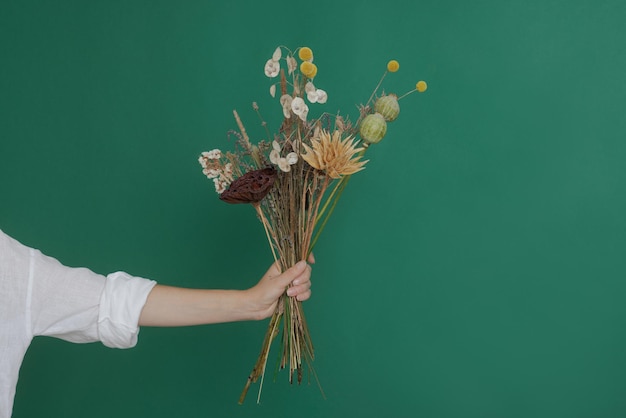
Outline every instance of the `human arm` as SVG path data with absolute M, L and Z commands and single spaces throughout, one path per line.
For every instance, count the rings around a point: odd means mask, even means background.
M 310 297 L 310 280 L 311 268 L 306 262 L 301 261 L 281 274 L 277 262 L 272 265 L 257 284 L 249 289 L 242 290 L 189 289 L 160 285 L 156 285 L 149 294 L 140 316 L 139 326 L 184 326 L 250 320 L 260 320 L 271 316 L 276 306 L 279 297 L 287 290 L 288 296 L 295 297 L 302 302 Z

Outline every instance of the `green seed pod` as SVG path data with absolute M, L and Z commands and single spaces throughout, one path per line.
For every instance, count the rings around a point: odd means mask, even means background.
M 396 95 L 392 94 L 379 97 L 376 101 L 374 107 L 375 112 L 379 113 L 384 117 L 386 121 L 390 122 L 395 120 L 399 116 L 400 109 Z
M 361 138 L 368 144 L 374 143 L 378 143 L 386 134 L 387 126 L 385 119 L 382 115 L 378 113 L 374 113 L 366 116 L 362 121 L 359 129 Z

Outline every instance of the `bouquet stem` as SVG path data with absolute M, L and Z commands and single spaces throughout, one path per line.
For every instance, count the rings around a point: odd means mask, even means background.
M 283 294 L 279 300 L 277 307 L 270 320 L 262 345 L 260 353 L 243 389 L 239 399 L 239 404 L 243 404 L 250 386 L 261 379 L 257 400 L 259 404 L 270 350 L 274 339 L 278 336 L 281 323 L 283 328 L 281 350 L 281 357 L 279 363 L 281 369 L 289 367 L 289 382 L 293 383 L 294 374 L 299 385 L 303 376 L 303 362 L 312 370 L 311 362 L 314 357 L 313 347 L 301 302 L 287 296 Z

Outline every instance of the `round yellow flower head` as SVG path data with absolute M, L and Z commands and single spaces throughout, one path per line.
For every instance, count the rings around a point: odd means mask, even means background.
M 422 93 L 427 90 L 427 83 L 424 81 L 419 81 L 416 85 L 416 90 L 421 93 Z
M 299 50 L 299 58 L 304 61 L 312 61 L 313 59 L 313 54 L 311 48 L 307 47 L 301 47 Z
M 399 70 L 399 65 L 398 61 L 394 60 L 390 60 L 387 65 L 387 70 L 390 72 L 395 72 Z
M 310 79 L 314 78 L 317 73 L 317 69 L 316 65 L 308 61 L 304 61 L 300 66 L 300 70 L 302 74 Z

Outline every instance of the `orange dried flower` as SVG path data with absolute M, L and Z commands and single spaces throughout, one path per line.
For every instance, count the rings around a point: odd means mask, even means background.
M 340 178 L 341 176 L 353 174 L 363 169 L 367 161 L 360 161 L 360 156 L 355 158 L 355 155 L 363 150 L 363 148 L 356 148 L 355 138 L 351 136 L 342 139 L 341 132 L 336 130 L 331 134 L 323 129 L 317 137 L 311 139 L 311 147 L 303 143 L 306 153 L 301 156 L 309 165 L 318 170 L 323 171 L 330 177 L 334 179 Z

